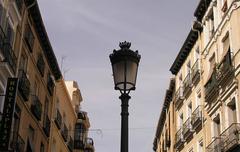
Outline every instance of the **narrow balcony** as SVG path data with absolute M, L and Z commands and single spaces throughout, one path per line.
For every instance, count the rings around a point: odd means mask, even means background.
M 32 113 L 38 121 L 41 121 L 42 109 L 42 105 L 38 97 L 38 96 L 33 95 L 32 97 L 32 101 L 31 110 Z
M 217 94 L 219 90 L 218 89 L 218 83 L 216 77 L 216 70 L 214 70 L 210 78 L 207 83 L 206 83 L 204 87 L 205 87 L 205 98 L 206 102 L 212 102 L 212 100 Z
M 48 76 L 47 87 L 48 91 L 51 96 L 53 95 L 54 87 L 54 83 L 53 79 L 50 75 Z
M 189 117 L 185 122 L 183 125 L 182 133 L 183 135 L 183 137 L 186 141 L 193 133 L 191 121 L 191 117 Z
M 51 124 L 50 120 L 48 116 L 46 116 L 44 122 L 44 124 L 43 129 L 46 136 L 49 137 L 50 135 L 50 128 Z
M 176 101 L 176 104 L 175 102 L 176 107 L 180 107 L 178 106 L 182 105 L 184 99 L 183 94 L 183 88 L 181 87 L 180 86 L 176 92 L 176 99 L 175 97 Z
M 203 117 L 202 112 L 203 109 L 202 106 L 199 106 L 193 111 L 191 121 L 193 131 L 194 130 L 195 130 L 201 126 L 202 126 Z
M 201 60 L 197 59 L 192 68 L 191 76 L 192 78 L 192 83 L 196 85 L 199 81 L 200 79 L 200 61 Z
M 183 94 L 185 97 L 191 92 L 192 84 L 191 75 L 189 72 L 183 82 Z
M 228 52 L 223 59 L 223 61 L 219 64 L 218 69 L 218 79 L 219 85 L 223 86 L 230 80 L 234 77 L 234 68 L 232 64 L 230 52 Z
M 65 142 L 67 142 L 68 136 L 68 129 L 66 125 L 67 124 L 64 124 L 62 130 L 61 129 L 61 134 Z
M 221 137 L 214 137 L 214 139 L 206 148 L 206 152 L 224 152 L 223 145 L 223 139 L 222 141 Z
M 58 129 L 60 129 L 62 124 L 62 118 L 61 114 L 59 110 L 56 111 L 55 123 Z
M 44 75 L 45 63 L 42 55 L 39 55 L 37 62 L 37 66 L 38 70 L 43 78 Z
M 3 51 L 2 49 L 3 53 L 2 51 L 4 58 L 4 62 L 8 63 L 8 64 L 13 72 L 14 74 L 16 70 L 16 65 L 17 59 L 13 50 L 12 51 L 12 47 L 10 43 L 9 42 L 5 42 L 3 46 Z
M 180 149 L 184 144 L 185 140 L 184 142 L 183 133 L 183 131 L 181 127 L 177 132 L 175 136 L 175 147 L 176 149 Z
M 234 149 L 240 145 L 240 124 L 238 123 L 234 123 L 230 125 L 221 135 L 221 136 L 223 143 L 223 148 L 225 152 L 229 151 L 229 152 L 234 150 Z
M 86 116 L 84 112 L 83 111 L 79 111 L 81 112 L 78 112 L 78 119 L 86 120 Z
M 29 79 L 28 79 L 26 74 L 24 70 L 19 70 L 19 74 L 18 74 L 19 76 L 19 80 L 18 89 L 21 95 L 24 100 L 24 101 L 28 101 L 30 93 L 30 83 Z
M 92 138 L 87 138 L 85 148 L 87 150 L 94 150 L 94 142 Z
M 74 142 L 71 136 L 70 137 L 68 143 L 68 148 L 70 152 L 73 152 L 74 146 Z

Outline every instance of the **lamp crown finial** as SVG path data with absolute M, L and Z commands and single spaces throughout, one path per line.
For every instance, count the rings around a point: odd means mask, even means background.
M 120 48 L 123 49 L 129 49 L 131 47 L 131 43 L 129 42 L 123 41 L 125 42 L 120 42 L 119 45 Z

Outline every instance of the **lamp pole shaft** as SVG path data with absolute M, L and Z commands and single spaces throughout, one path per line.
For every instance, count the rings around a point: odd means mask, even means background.
M 128 119 L 129 111 L 128 113 L 129 100 L 131 97 L 127 94 L 123 94 L 118 98 L 120 98 L 122 103 L 121 106 L 121 150 L 119 151 L 124 152 L 128 152 Z

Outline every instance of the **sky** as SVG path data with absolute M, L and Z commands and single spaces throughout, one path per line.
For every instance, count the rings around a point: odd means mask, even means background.
M 131 98 L 129 108 L 129 152 L 148 152 L 152 151 L 154 137 L 164 98 L 165 92 L 168 87 L 171 75 L 169 70 L 189 32 L 194 19 L 193 15 L 199 0 L 98 0 L 38 0 L 39 5 L 44 23 L 51 43 L 63 74 L 65 80 L 76 80 L 80 88 L 83 97 L 82 110 L 87 111 L 90 119 L 91 127 L 89 131 L 89 136 L 93 138 L 96 152 L 111 152 L 120 151 L 120 128 L 121 124 L 120 109 L 121 102 L 119 99 L 120 93 L 114 89 L 111 67 L 109 56 L 114 49 L 119 49 L 119 42 L 128 41 L 132 43 L 131 50 L 138 50 L 141 55 L 141 59 L 139 67 L 136 89 L 130 93 Z

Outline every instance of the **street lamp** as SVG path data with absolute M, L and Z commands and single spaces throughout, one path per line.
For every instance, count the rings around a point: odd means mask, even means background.
M 120 152 L 128 152 L 128 114 L 129 116 L 128 109 L 128 102 L 130 98 L 129 94 L 131 90 L 135 90 L 136 80 L 137 76 L 138 66 L 141 56 L 138 53 L 138 51 L 133 51 L 130 49 L 131 45 L 131 43 L 124 41 L 126 42 L 121 42 L 119 45 L 121 49 L 119 50 L 113 50 L 113 53 L 109 55 L 112 66 L 115 89 L 115 90 L 119 90 L 121 94 L 120 98 L 122 103 L 121 106 L 121 148 Z

